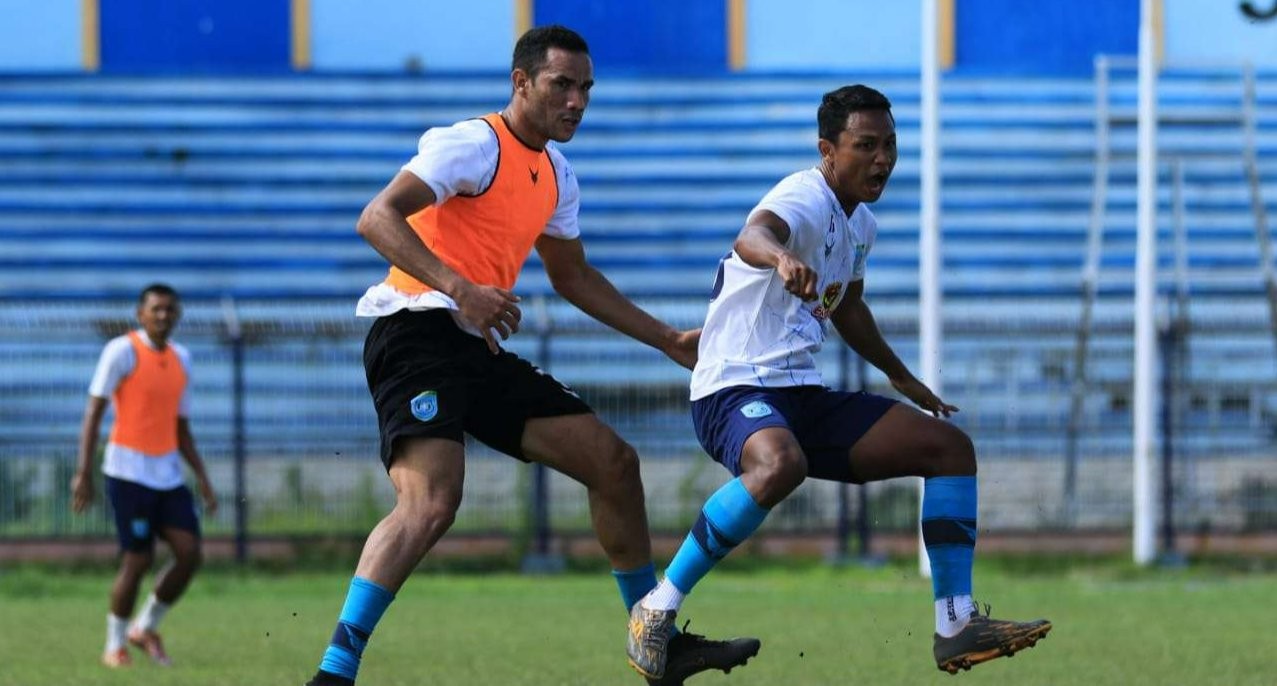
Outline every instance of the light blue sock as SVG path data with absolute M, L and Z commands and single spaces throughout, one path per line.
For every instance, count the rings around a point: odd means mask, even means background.
M 612 572 L 618 586 L 627 613 L 649 592 L 656 587 L 657 583 L 654 564 L 650 563 L 642 567 L 628 571 L 614 570 Z
M 936 600 L 951 596 L 970 595 L 972 588 L 972 569 L 977 530 L 977 480 L 975 476 L 947 476 L 926 479 L 922 507 L 922 530 L 925 547 L 931 564 L 934 596 Z
M 765 519 L 769 511 L 759 506 L 744 486 L 740 479 L 736 478 L 724 485 L 707 500 L 694 526 L 668 567 L 666 577 L 682 594 L 688 594 L 696 583 L 720 560 L 755 531 Z
M 377 584 L 361 577 L 353 577 L 335 630 L 320 664 L 320 670 L 352 680 L 356 678 L 362 655 L 372 632 L 390 603 L 394 598 L 394 594 Z

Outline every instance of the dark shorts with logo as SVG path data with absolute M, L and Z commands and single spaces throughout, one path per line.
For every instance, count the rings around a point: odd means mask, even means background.
M 802 386 L 775 388 L 738 386 L 723 389 L 692 403 L 693 420 L 698 439 L 707 453 L 737 477 L 741 474 L 741 457 L 744 444 L 753 433 L 768 427 L 785 427 L 796 437 L 808 461 L 809 477 L 853 483 L 849 456 L 851 448 L 897 401 L 868 393 L 836 391 L 822 386 Z
M 147 552 L 153 549 L 156 532 L 168 528 L 181 529 L 200 536 L 200 527 L 191 491 L 185 486 L 164 490 L 158 490 L 133 482 L 106 476 L 105 481 L 106 494 L 113 513 L 120 550 L 131 552 Z
M 527 461 L 520 448 L 524 426 L 528 419 L 590 413 L 592 409 L 567 386 L 520 357 L 505 350 L 494 356 L 483 339 L 460 330 L 448 310 L 439 309 L 420 311 L 403 310 L 375 321 L 365 341 L 364 360 L 367 381 L 377 413 L 380 429 L 382 462 L 388 469 L 394 456 L 395 441 L 405 437 L 434 437 L 464 442 L 464 433 L 503 453 Z

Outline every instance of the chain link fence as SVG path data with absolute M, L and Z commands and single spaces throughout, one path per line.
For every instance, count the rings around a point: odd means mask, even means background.
M 391 508 L 394 496 L 378 457 L 378 428 L 363 376 L 361 349 L 369 322 L 354 318 L 352 302 L 304 301 L 189 302 L 175 337 L 193 352 L 193 432 L 224 506 L 203 524 L 213 536 L 362 536 Z M 1131 341 L 1129 320 L 1100 318 L 1092 336 L 1084 401 L 1075 431 L 1070 431 L 1070 395 L 1074 385 L 1074 334 L 1067 320 L 1021 306 L 997 316 L 951 316 L 946 325 L 942 396 L 963 409 L 953 420 L 973 436 L 980 458 L 981 534 L 1129 534 L 1132 507 L 1130 401 Z M 1261 318 L 1197 328 L 1189 336 L 1165 337 L 1179 357 L 1169 372 L 1164 411 L 1165 492 L 1174 532 L 1196 535 L 1277 534 L 1277 388 L 1271 341 Z M 52 302 L 0 303 L 0 540 L 73 539 L 113 535 L 101 494 L 88 515 L 71 514 L 68 491 L 89 381 L 104 342 L 132 327 L 133 302 Z M 686 372 L 652 350 L 598 324 L 555 298 L 527 300 L 523 328 L 506 346 L 571 385 L 640 453 L 652 529 L 674 535 L 686 531 L 706 497 L 729 477 L 699 449 L 690 420 Z M 846 536 L 849 513 L 862 512 L 871 532 L 909 533 L 917 523 L 916 482 L 895 480 L 852 489 L 810 480 L 774 511 L 763 532 Z M 533 535 L 538 511 L 533 468 L 474 444 L 469 446 L 463 504 L 453 531 L 518 537 Z M 589 518 L 584 488 L 553 472 L 545 483 L 544 525 L 557 534 L 589 534 Z M 828 385 L 892 394 L 888 382 L 834 339 L 820 356 Z M 916 328 L 907 306 L 882 307 L 879 325 L 903 359 L 916 368 Z M 702 297 L 641 300 L 645 308 L 682 329 L 699 325 L 706 307 Z M 242 456 L 242 483 L 237 480 L 237 456 Z

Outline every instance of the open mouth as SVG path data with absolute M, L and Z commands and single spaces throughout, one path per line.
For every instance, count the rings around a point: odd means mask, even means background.
M 889 177 L 887 172 L 871 174 L 868 178 L 868 187 L 872 190 L 879 192 L 884 188 Z

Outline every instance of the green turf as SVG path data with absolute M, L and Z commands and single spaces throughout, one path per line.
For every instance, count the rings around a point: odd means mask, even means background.
M 1198 570 L 1132 572 L 1120 567 L 1074 567 L 1060 571 L 982 567 L 977 574 L 977 590 L 999 617 L 1052 619 L 1056 627 L 1047 640 L 1013 659 L 996 660 L 953 678 L 936 670 L 931 660 L 931 608 L 929 586 L 904 566 L 835 570 L 813 565 L 803 567 L 719 570 L 700 587 L 685 608 L 694 630 L 713 635 L 748 633 L 763 639 L 763 651 L 749 666 L 726 677 L 715 672 L 687 682 L 695 686 L 767 684 L 917 684 L 980 685 L 1277 684 L 1277 645 L 1271 621 L 1277 590 L 1277 575 Z M 27 568 L 0 572 L 0 683 L 10 686 L 125 684 L 183 685 L 300 685 L 311 673 L 331 631 L 348 579 L 344 573 L 283 574 L 206 571 L 162 627 L 176 667 L 166 670 L 141 663 L 125 674 L 98 667 L 109 575 L 104 571 L 68 573 Z M 425 685 L 642 684 L 623 661 L 624 619 L 612 580 L 605 572 L 534 579 L 506 574 L 463 576 L 433 572 L 412 577 L 372 639 L 360 681 L 370 686 Z

